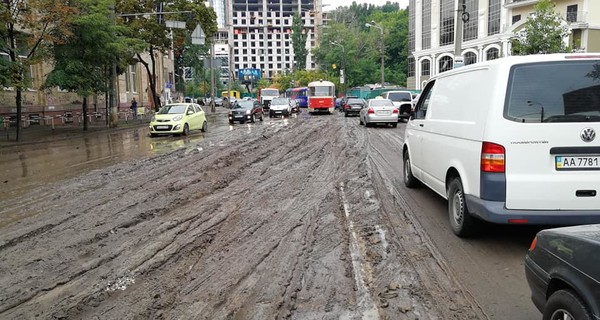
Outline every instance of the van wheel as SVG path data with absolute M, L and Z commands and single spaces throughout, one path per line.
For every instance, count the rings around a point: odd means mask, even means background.
M 466 199 L 460 178 L 454 177 L 450 183 L 448 189 L 448 209 L 450 225 L 455 234 L 460 237 L 468 237 L 476 235 L 480 228 L 481 222 L 470 214 L 467 207 Z
M 592 319 L 590 314 L 583 301 L 575 293 L 570 290 L 558 290 L 549 297 L 543 312 L 543 320 L 556 320 L 567 319 L 588 320 Z
M 408 151 L 405 151 L 403 156 L 404 174 L 403 178 L 405 186 L 409 188 L 415 188 L 419 186 L 420 184 L 418 179 L 414 177 L 413 173 L 412 175 L 410 156 Z

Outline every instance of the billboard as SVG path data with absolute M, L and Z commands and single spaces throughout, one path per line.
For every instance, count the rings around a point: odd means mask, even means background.
M 261 74 L 261 69 L 253 68 L 245 68 L 238 71 L 238 76 L 239 80 L 243 83 L 246 81 L 251 81 L 249 82 L 260 80 L 258 79 L 261 79 L 262 72 Z

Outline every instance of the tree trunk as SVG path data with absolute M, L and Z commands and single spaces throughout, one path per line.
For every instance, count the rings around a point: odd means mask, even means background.
M 88 127 L 88 123 L 87 118 L 88 120 L 87 114 L 88 116 L 87 103 L 87 96 L 84 96 L 83 99 L 82 107 L 83 123 L 83 130 L 86 131 L 87 131 Z

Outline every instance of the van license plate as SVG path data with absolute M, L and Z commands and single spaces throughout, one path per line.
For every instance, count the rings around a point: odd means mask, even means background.
M 556 170 L 600 170 L 600 156 L 555 156 L 555 166 Z

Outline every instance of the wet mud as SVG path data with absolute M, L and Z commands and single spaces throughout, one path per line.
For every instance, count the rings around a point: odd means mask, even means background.
M 193 145 L 138 160 L 119 163 L 68 179 L 38 187 L 16 198 L 2 199 L 0 222 L 0 318 L 11 319 L 417 319 L 479 319 L 483 316 L 468 294 L 454 278 L 411 213 L 411 209 L 396 181 L 388 174 L 402 169 L 397 128 L 360 128 L 357 119 L 334 115 L 313 116 L 302 114 L 290 119 L 271 119 L 260 123 L 237 125 L 215 135 L 208 134 Z M 11 216 L 10 222 L 1 223 L 5 216 Z

